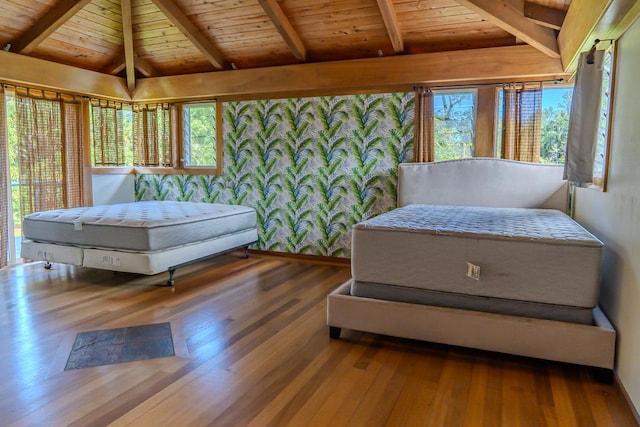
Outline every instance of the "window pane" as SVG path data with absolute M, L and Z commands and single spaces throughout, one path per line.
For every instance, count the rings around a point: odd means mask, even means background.
M 434 125 L 435 161 L 473 157 L 474 151 L 475 125 L 475 103 L 476 91 L 434 91 Z
M 570 111 L 573 88 L 551 88 L 549 89 L 543 89 L 542 99 L 543 103 L 543 107 L 541 127 L 541 148 L 540 159 L 541 163 L 561 164 L 565 164 L 566 149 Z
M 612 85 L 613 46 L 612 46 L 604 53 L 603 64 L 603 70 L 601 96 L 600 117 L 596 148 L 593 171 L 594 183 L 601 186 L 605 175 L 606 163 L 607 146 L 609 138 L 608 132 L 608 128 L 610 117 L 610 112 Z
M 183 106 L 184 116 L 184 145 L 183 150 L 185 167 L 216 167 L 216 113 L 215 104 L 196 104 Z
M 542 107 L 540 157 L 540 163 L 560 164 L 564 164 L 565 160 L 569 118 L 573 90 L 570 86 L 560 88 L 543 88 L 542 97 Z M 496 138 L 496 155 L 500 158 L 502 139 L 504 108 L 504 96 L 503 91 L 499 91 L 497 127 Z

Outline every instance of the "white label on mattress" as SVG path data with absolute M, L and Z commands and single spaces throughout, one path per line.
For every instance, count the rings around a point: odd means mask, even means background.
M 106 265 L 118 266 L 120 265 L 120 261 L 119 257 L 117 257 L 105 255 L 105 256 L 102 257 L 102 263 Z
M 479 280 L 480 278 L 480 266 L 474 264 L 470 262 L 467 262 L 467 276 L 475 280 Z
M 74 222 L 74 230 L 82 230 L 83 226 L 82 222 Z

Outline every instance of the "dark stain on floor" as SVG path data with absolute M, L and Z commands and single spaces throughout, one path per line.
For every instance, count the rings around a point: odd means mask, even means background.
M 171 356 L 175 355 L 170 325 L 169 323 L 154 324 L 103 330 L 78 333 L 66 365 L 65 370 L 70 370 L 136 361 Z

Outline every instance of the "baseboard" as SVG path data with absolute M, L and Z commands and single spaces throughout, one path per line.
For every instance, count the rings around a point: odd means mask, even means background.
M 317 255 L 301 254 L 282 252 L 257 250 L 251 249 L 248 252 L 253 255 L 274 257 L 287 258 L 299 261 L 329 265 L 346 266 L 350 267 L 352 261 L 348 258 L 344 258 L 324 256 Z
M 636 425 L 640 426 L 640 416 L 629 395 L 628 394 L 619 377 L 617 371 L 614 370 L 614 380 L 616 384 L 621 391 L 623 396 L 635 419 Z

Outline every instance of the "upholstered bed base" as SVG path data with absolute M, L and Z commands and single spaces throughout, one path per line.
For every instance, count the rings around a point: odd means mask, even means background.
M 482 308 L 487 311 L 438 306 L 410 301 L 393 300 L 382 295 L 353 295 L 351 279 L 327 296 L 327 321 L 331 338 L 339 338 L 341 329 L 349 329 L 564 362 L 601 368 L 611 373 L 614 367 L 616 332 L 597 304 L 599 285 L 596 277 L 596 284 L 590 283 L 582 287 L 579 278 L 576 287 L 571 288 L 572 301 L 585 297 L 585 288 L 590 292 L 589 304 L 573 304 L 578 308 L 593 309 L 586 324 L 563 320 L 528 317 L 533 315 L 495 313 L 492 306 Z M 568 206 L 568 184 L 562 177 L 562 166 L 533 164 L 485 158 L 476 158 L 454 161 L 399 165 L 398 208 L 413 204 L 515 208 L 556 209 L 565 212 Z M 367 283 L 402 286 L 448 291 L 454 283 L 444 276 L 435 283 L 427 283 L 427 279 L 434 281 L 433 269 L 413 276 L 408 266 L 400 281 L 389 279 L 390 263 L 398 263 L 398 257 L 390 256 L 390 251 L 405 254 L 404 247 L 408 245 L 404 236 L 396 247 L 367 242 L 363 249 L 354 244 L 352 260 L 359 257 L 365 257 L 364 263 L 359 264 L 354 279 Z M 547 303 L 568 304 L 557 298 L 553 285 L 564 286 L 558 277 L 549 277 L 554 302 L 533 298 L 521 300 Z M 484 276 L 480 272 L 476 287 L 496 284 L 489 271 Z M 524 286 L 528 279 L 515 276 L 503 286 Z M 417 256 L 409 265 L 421 266 L 425 249 L 416 246 Z M 444 257 L 452 252 L 434 242 L 433 251 L 443 250 Z M 568 262 L 569 257 L 561 252 L 555 255 L 560 260 Z M 410 282 L 411 277 L 423 277 L 424 281 Z M 479 292 L 465 292 L 456 288 L 455 292 L 473 295 Z M 446 241 L 437 232 L 433 240 Z M 473 277 L 467 280 L 471 290 L 474 283 Z M 531 274 L 537 274 L 538 269 L 526 269 Z M 584 265 L 585 259 L 579 258 L 576 262 Z M 486 294 L 490 297 L 506 296 L 498 294 Z M 600 267 L 597 259 L 590 264 Z M 572 278 L 583 276 L 572 272 Z M 377 258 L 371 252 L 383 255 Z M 411 234 L 417 230 L 407 229 Z
M 350 280 L 328 295 L 328 309 L 327 318 L 332 338 L 338 338 L 342 328 L 479 349 L 608 369 L 613 369 L 616 332 L 601 310 L 596 307 L 593 312 L 594 326 L 482 312 L 350 296 Z

